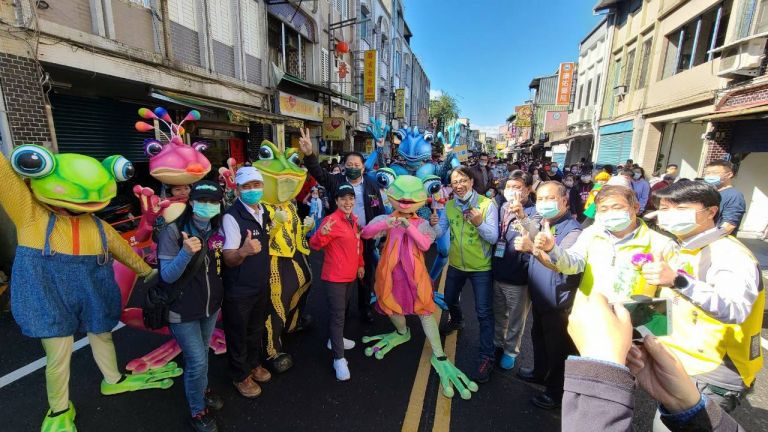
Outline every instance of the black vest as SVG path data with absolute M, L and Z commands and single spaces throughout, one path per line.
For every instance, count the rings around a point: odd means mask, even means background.
M 226 213 L 234 218 L 238 224 L 241 236 L 240 247 L 244 244 L 249 229 L 252 233 L 252 237 L 260 241 L 262 246 L 262 251 L 258 254 L 247 257 L 239 266 L 232 268 L 224 266 L 223 275 L 226 298 L 234 298 L 252 296 L 269 289 L 270 264 L 268 227 L 270 222 L 268 212 L 262 209 L 263 224 L 259 224 L 241 201 L 238 198 Z

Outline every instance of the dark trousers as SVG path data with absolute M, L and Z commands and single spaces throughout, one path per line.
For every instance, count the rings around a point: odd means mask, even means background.
M 249 376 L 252 370 L 260 365 L 260 359 L 263 354 L 264 329 L 269 307 L 269 295 L 268 290 L 264 289 L 259 294 L 247 297 L 229 298 L 224 299 L 222 308 L 229 367 L 231 378 L 236 382 L 241 382 Z
M 574 355 L 578 353 L 576 348 L 567 332 L 568 319 L 571 309 L 561 310 L 539 311 L 534 307 L 531 334 L 534 352 L 534 374 L 538 377 L 543 378 L 547 393 L 556 400 L 561 400 L 563 393 L 565 361 L 569 355 Z
M 494 331 L 495 323 L 493 311 L 493 283 L 491 271 L 478 271 L 472 272 L 459 270 L 449 265 L 447 272 L 444 290 L 444 299 L 449 308 L 451 321 L 463 322 L 463 316 L 460 304 L 460 298 L 461 292 L 467 280 L 471 282 L 474 294 L 476 315 L 479 323 L 479 358 L 494 358 Z
M 358 310 L 363 313 L 367 308 L 371 306 L 371 297 L 373 292 L 375 273 L 377 265 L 377 261 L 375 257 L 376 240 L 363 240 L 364 252 L 364 261 L 365 275 L 362 281 L 358 282 Z
M 343 335 L 346 310 L 356 281 L 342 283 L 338 282 L 323 281 L 326 291 L 330 313 L 329 322 L 329 330 L 331 343 L 334 359 L 339 359 L 344 358 L 344 346 Z

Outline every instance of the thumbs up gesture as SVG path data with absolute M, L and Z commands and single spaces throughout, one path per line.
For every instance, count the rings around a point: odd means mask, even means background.
M 523 228 L 519 236 L 514 239 L 514 247 L 516 251 L 521 252 L 531 253 L 533 251 L 534 245 L 531 239 L 527 230 Z
M 182 232 L 183 246 L 184 250 L 191 254 L 194 254 L 201 250 L 202 246 L 201 240 L 197 237 L 190 237 L 186 232 Z
M 674 280 L 677 276 L 677 272 L 671 268 L 664 258 L 663 254 L 657 252 L 653 254 L 654 261 L 643 265 L 641 272 L 643 276 L 649 284 L 660 286 L 674 286 Z
M 549 221 L 543 219 L 542 226 L 542 230 L 535 236 L 533 244 L 535 249 L 539 249 L 549 253 L 555 245 L 555 240 L 554 236 L 551 231 Z
M 242 256 L 251 256 L 259 253 L 262 249 L 261 242 L 257 239 L 253 238 L 252 230 L 247 230 L 245 240 L 242 247 L 240 248 Z
M 439 217 L 437 213 L 436 209 L 432 208 L 432 213 L 429 220 L 430 225 L 433 226 L 433 227 L 438 225 L 439 223 Z

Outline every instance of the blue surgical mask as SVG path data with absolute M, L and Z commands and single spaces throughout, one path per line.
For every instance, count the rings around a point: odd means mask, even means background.
M 715 187 L 719 186 L 720 185 L 722 181 L 720 176 L 716 175 L 708 175 L 704 177 L 704 181 L 709 184 Z
M 240 190 L 240 197 L 243 202 L 248 205 L 254 205 L 259 203 L 262 198 L 263 194 L 263 189 L 250 189 L 246 190 Z
M 193 214 L 199 218 L 205 220 L 209 220 L 221 213 L 220 203 L 192 202 L 193 210 Z
M 619 232 L 628 228 L 632 221 L 629 212 L 622 210 L 611 210 L 606 212 L 597 214 L 595 218 L 595 222 L 610 232 Z
M 536 203 L 536 209 L 539 214 L 545 219 L 550 219 L 555 217 L 559 212 L 559 206 L 557 201 L 540 201 Z

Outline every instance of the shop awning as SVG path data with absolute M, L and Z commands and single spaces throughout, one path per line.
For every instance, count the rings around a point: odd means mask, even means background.
M 332 89 L 311 83 L 300 78 L 287 73 L 273 63 L 273 70 L 277 83 L 284 80 L 298 85 L 313 91 L 333 97 L 339 98 L 356 104 L 360 104 L 360 100 L 356 97 L 345 94 Z
M 705 122 L 719 120 L 737 121 L 742 120 L 759 119 L 768 117 L 768 105 L 764 105 L 762 106 L 740 109 L 717 113 L 712 114 L 692 119 L 693 122 Z
M 304 126 L 304 121 L 289 117 L 256 108 L 238 104 L 234 104 L 196 96 L 192 96 L 166 90 L 152 89 L 150 95 L 155 98 L 205 112 L 213 112 L 212 108 L 227 111 L 229 118 L 231 122 L 243 124 L 251 121 L 266 124 L 285 124 L 292 127 L 300 128 Z

